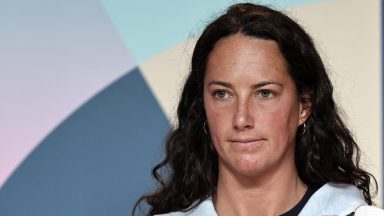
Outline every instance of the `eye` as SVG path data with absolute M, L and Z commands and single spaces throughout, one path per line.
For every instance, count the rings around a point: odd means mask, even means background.
M 258 92 L 258 96 L 259 94 L 262 98 L 267 99 L 271 98 L 276 95 L 275 94 L 274 92 L 269 90 L 263 89 L 264 90 L 259 90 Z
M 217 90 L 213 92 L 213 96 L 218 99 L 222 100 L 228 98 L 229 96 L 228 92 L 224 90 Z

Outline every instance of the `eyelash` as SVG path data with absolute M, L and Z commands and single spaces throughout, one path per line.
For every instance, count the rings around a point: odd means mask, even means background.
M 225 93 L 225 96 L 228 96 L 229 94 L 229 92 L 225 90 L 215 90 L 212 94 L 214 97 L 220 100 L 225 100 L 225 99 L 224 97 L 220 97 L 219 94 L 221 93 Z
M 276 95 L 276 93 L 270 90 L 264 89 L 260 90 L 258 90 L 257 93 L 259 95 L 264 99 L 269 99 Z M 265 95 L 265 93 L 269 94 L 267 96 L 263 96 L 264 93 Z
M 270 99 L 276 95 L 277 94 L 273 91 L 265 89 L 261 89 L 256 92 L 256 95 L 260 95 L 262 98 L 263 99 L 267 100 Z M 225 100 L 227 96 L 230 96 L 230 93 L 226 90 L 216 90 L 212 93 L 213 97 L 214 97 L 220 100 Z M 226 95 L 219 96 L 219 94 L 224 94 Z

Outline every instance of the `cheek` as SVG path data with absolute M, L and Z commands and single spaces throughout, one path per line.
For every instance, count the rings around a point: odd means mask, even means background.
M 279 142 L 292 142 L 294 139 L 296 134 L 297 126 L 299 118 L 298 112 L 298 105 L 290 103 L 285 103 L 285 105 L 276 106 L 270 109 L 265 113 L 264 118 L 264 126 L 271 134 L 273 136 L 279 140 Z
M 217 102 L 215 102 L 211 95 L 207 92 L 205 92 L 204 95 L 204 107 L 206 115 L 207 120 L 211 127 L 215 122 L 220 121 L 221 118 L 224 110 L 225 113 L 225 107 L 220 106 Z
M 230 131 L 232 126 L 231 115 L 231 110 L 227 108 L 222 107 L 218 107 L 208 101 L 208 103 L 205 103 L 205 109 L 207 120 L 207 128 L 208 126 L 210 136 L 212 140 L 213 144 L 217 146 L 222 141 L 224 141 L 226 137 L 225 137 Z
M 219 111 L 214 109 L 206 109 L 207 121 L 210 133 L 212 138 L 219 136 L 226 132 L 225 131 L 228 124 L 228 120 L 226 115 L 222 115 L 222 112 Z

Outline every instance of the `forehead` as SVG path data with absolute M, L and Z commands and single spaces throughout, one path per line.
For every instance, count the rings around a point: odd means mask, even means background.
M 261 39 L 240 34 L 236 34 L 231 36 L 221 39 L 215 44 L 213 49 L 209 55 L 207 65 L 205 77 L 210 76 L 219 77 L 232 76 L 249 76 L 256 77 L 254 76 L 264 77 L 267 79 L 273 78 L 274 79 L 279 79 L 290 78 L 287 68 L 287 63 L 276 42 L 272 40 Z

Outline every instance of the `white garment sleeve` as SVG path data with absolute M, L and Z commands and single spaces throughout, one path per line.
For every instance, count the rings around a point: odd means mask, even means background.
M 384 216 L 384 210 L 382 209 L 371 206 L 362 206 L 358 208 L 357 209 L 355 212 L 355 216 Z

